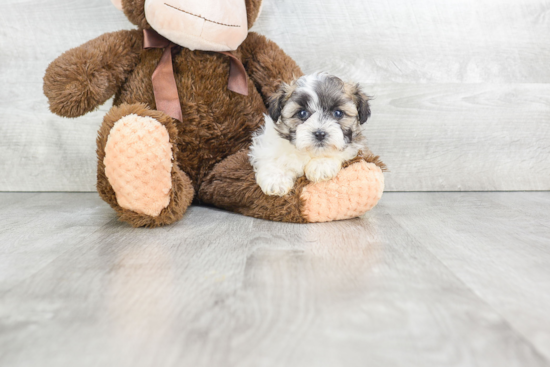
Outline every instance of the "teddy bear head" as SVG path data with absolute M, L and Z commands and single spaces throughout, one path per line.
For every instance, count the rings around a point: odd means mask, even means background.
M 215 51 L 233 51 L 246 39 L 249 30 L 253 25 L 261 10 L 262 0 L 111 0 L 116 7 L 123 11 L 129 20 L 141 29 L 147 29 L 151 28 L 174 43 L 192 50 Z

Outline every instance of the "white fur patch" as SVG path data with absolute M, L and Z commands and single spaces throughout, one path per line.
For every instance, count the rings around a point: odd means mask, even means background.
M 249 155 L 251 163 L 256 173 L 256 181 L 265 194 L 283 196 L 292 189 L 297 178 L 306 175 L 307 179 L 313 182 L 327 181 L 335 177 L 339 172 L 343 163 L 356 157 L 359 151 L 365 148 L 365 141 L 359 121 L 357 106 L 351 94 L 346 92 L 347 85 L 337 78 L 326 74 L 317 73 L 304 76 L 293 82 L 292 86 L 284 85 L 272 105 L 280 108 L 280 118 L 276 122 L 266 114 L 264 127 L 254 135 Z M 303 117 L 296 117 L 304 113 Z M 336 111 L 341 115 L 335 115 Z M 286 95 L 280 93 L 291 93 Z
M 296 179 L 304 175 L 312 182 L 317 182 L 329 180 L 335 177 L 341 169 L 342 163 L 356 157 L 362 147 L 358 144 L 350 144 L 344 150 L 332 149 L 326 149 L 322 151 L 299 149 L 287 140 L 280 137 L 276 131 L 273 120 L 265 114 L 265 126 L 254 136 L 249 155 L 251 162 L 256 174 L 256 181 L 266 195 L 282 196 L 288 193 L 294 186 Z M 340 135 L 343 142 L 343 134 Z

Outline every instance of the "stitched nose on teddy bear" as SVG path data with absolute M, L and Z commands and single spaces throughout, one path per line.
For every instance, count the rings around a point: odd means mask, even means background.
M 148 22 L 154 30 L 174 43 L 192 50 L 213 51 L 229 51 L 236 50 L 241 43 L 246 39 L 248 32 L 247 14 L 245 0 L 145 0 L 145 15 Z

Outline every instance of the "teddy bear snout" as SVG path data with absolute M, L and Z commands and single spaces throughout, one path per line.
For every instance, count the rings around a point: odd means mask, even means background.
M 248 32 L 247 12 L 244 0 L 146 0 L 145 7 L 145 14 L 148 22 L 154 30 L 174 43 L 192 50 L 213 51 L 229 51 L 236 50 L 241 43 L 246 39 Z

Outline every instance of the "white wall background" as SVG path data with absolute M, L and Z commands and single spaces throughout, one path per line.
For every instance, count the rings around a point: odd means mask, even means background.
M 369 123 L 369 139 L 372 150 L 381 156 L 391 170 L 387 175 L 387 191 L 491 190 L 550 190 L 550 0 L 265 0 L 264 10 L 254 30 L 274 40 L 308 72 L 323 70 L 362 84 L 375 99 L 372 104 L 373 116 Z M 96 169 L 95 144 L 96 132 L 110 104 L 79 119 L 63 119 L 50 113 L 42 89 L 42 77 L 48 64 L 64 51 L 109 31 L 133 27 L 107 0 L 0 0 L 0 191 L 94 191 Z

